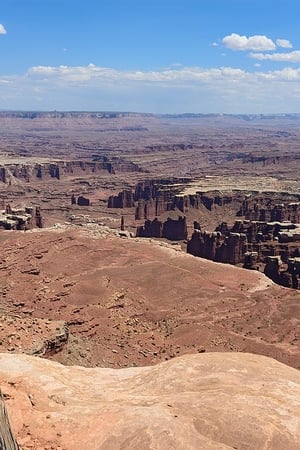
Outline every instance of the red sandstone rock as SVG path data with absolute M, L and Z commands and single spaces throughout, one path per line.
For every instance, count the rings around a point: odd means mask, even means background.
M 1 247 L 0 294 L 2 306 L 8 313 L 47 319 L 64 320 L 68 323 L 70 333 L 68 342 L 59 353 L 50 357 L 68 364 L 114 367 L 153 364 L 175 356 L 205 349 L 208 352 L 218 351 L 253 352 L 268 355 L 295 367 L 299 367 L 300 349 L 297 333 L 299 325 L 299 302 L 296 292 L 275 285 L 261 273 L 205 260 L 183 253 L 180 247 L 157 241 L 144 239 L 121 239 L 110 229 L 96 225 L 73 227 L 68 231 L 43 229 L 36 232 L 16 233 L 8 234 Z
M 241 450 L 256 449 L 276 450 L 281 449 L 298 450 L 300 438 L 299 404 L 300 400 L 300 376 L 298 371 L 269 358 L 248 354 L 215 354 L 188 355 L 151 367 L 116 370 L 69 367 L 34 357 L 0 354 L 0 382 L 5 398 L 12 429 L 23 450 L 33 448 L 74 450 L 83 449 L 95 450 L 140 449 L 158 448 L 167 450 L 172 448 L 181 449 L 191 448 L 202 450 L 237 448 Z

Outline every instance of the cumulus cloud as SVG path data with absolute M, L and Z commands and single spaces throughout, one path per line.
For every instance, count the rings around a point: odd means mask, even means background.
M 263 72 L 258 74 L 259 77 L 267 80 L 280 81 L 287 81 L 287 82 L 291 81 L 295 81 L 299 82 L 300 80 L 300 69 L 287 68 L 283 68 L 285 69 L 279 70 L 271 71 L 263 73 Z
M 294 52 L 282 53 L 274 53 L 270 54 L 266 53 L 250 53 L 249 56 L 254 59 L 261 60 L 268 60 L 272 61 L 281 62 L 300 63 L 300 51 L 292 51 Z
M 180 112 L 189 110 L 191 112 L 226 112 L 230 113 L 247 112 L 281 112 L 284 105 L 285 111 L 295 112 L 299 110 L 300 92 L 300 69 L 288 67 L 281 70 L 263 71 L 257 67 L 254 72 L 231 67 L 204 68 L 200 67 L 173 67 L 150 71 L 127 71 L 90 64 L 86 66 L 33 66 L 22 76 L 0 76 L 0 108 L 11 109 L 75 109 L 98 110 L 105 109 L 162 112 Z
M 283 39 L 278 39 L 276 40 L 276 44 L 278 47 L 287 48 L 292 48 L 293 46 L 289 40 Z
M 171 68 L 158 71 L 120 71 L 110 68 L 100 67 L 93 64 L 86 66 L 35 66 L 29 69 L 28 75 L 36 77 L 40 79 L 55 79 L 68 82 L 83 82 L 95 80 L 110 81 L 151 82 L 151 83 L 164 82 L 168 83 L 175 82 L 195 82 L 200 81 L 204 82 L 212 79 L 229 78 L 239 79 L 244 77 L 245 73 L 242 69 L 227 67 L 208 69 L 193 67 Z
M 3 34 L 7 34 L 7 32 L 3 24 L 0 23 L 0 35 Z
M 242 36 L 235 33 L 231 33 L 233 34 L 225 36 L 222 40 L 223 44 L 228 48 L 232 50 L 246 51 L 247 50 L 262 51 L 266 51 L 275 50 L 276 46 L 274 42 L 269 38 L 263 35 L 256 35 L 248 37 L 246 36 Z
M 97 66 L 93 64 L 85 66 L 35 66 L 29 69 L 27 73 L 27 78 L 44 83 L 49 82 L 58 81 L 67 85 L 71 82 L 75 85 L 88 82 L 92 85 L 96 83 L 103 83 L 112 82 L 112 86 L 116 86 L 120 83 L 127 83 L 143 85 L 145 83 L 153 86 L 157 84 L 168 86 L 184 86 L 214 85 L 225 83 L 244 83 L 254 83 L 262 79 L 281 81 L 290 81 L 295 80 L 300 81 L 300 69 L 286 68 L 281 70 L 252 72 L 248 72 L 239 68 L 226 67 L 212 68 L 208 69 L 199 67 L 186 67 L 170 68 L 157 71 L 119 71 L 115 69 Z M 255 65 L 259 68 L 259 63 Z

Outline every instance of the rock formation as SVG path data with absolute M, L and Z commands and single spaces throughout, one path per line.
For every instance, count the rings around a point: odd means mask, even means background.
M 210 233 L 205 231 L 200 231 L 200 224 L 194 223 L 195 229 L 193 234 L 187 245 L 187 252 L 193 255 L 219 262 L 234 264 L 243 264 L 243 267 L 250 269 L 260 269 L 260 267 L 265 267 L 264 271 L 267 276 L 277 283 L 287 287 L 298 288 L 299 282 L 299 270 L 297 262 L 300 255 L 300 225 L 287 222 L 269 222 L 242 220 L 237 220 L 232 227 L 228 227 L 226 223 L 222 223 L 217 227 L 215 232 Z
M 243 216 L 247 219 L 253 221 L 258 221 L 271 222 L 275 221 L 280 222 L 285 222 L 300 223 L 300 202 L 295 200 L 291 201 L 282 202 L 282 197 L 280 202 L 273 196 L 270 197 L 266 195 L 262 196 L 250 196 L 244 200 L 238 213 L 238 215 Z
M 15 302 L 20 313 L 25 309 L 25 313 L 23 317 L 19 314 L 8 314 L 0 316 L 0 339 L 2 351 L 22 353 L 30 355 L 35 355 L 48 357 L 61 351 L 68 342 L 69 334 L 67 323 L 62 320 L 53 320 L 32 318 L 32 310 L 24 308 L 25 304 L 23 301 Z
M 32 162 L 28 159 L 25 159 L 24 162 L 14 162 L 2 164 L 0 167 L 0 182 L 7 183 L 12 179 L 17 179 L 27 182 L 31 182 L 41 180 L 58 179 L 86 174 L 102 174 L 107 173 L 114 174 L 118 172 L 139 172 L 141 171 L 140 167 L 130 161 L 129 161 L 114 157 L 110 159 L 103 157 L 99 160 L 95 161 L 85 160 L 63 161 L 47 162 Z
M 187 245 L 187 252 L 194 255 L 219 262 L 224 262 L 232 264 L 237 264 L 244 261 L 244 255 L 247 249 L 247 236 L 243 233 L 238 233 L 230 232 L 225 236 L 219 231 L 214 232 L 212 233 L 195 230 Z
M 90 200 L 87 198 L 83 196 L 79 196 L 77 200 L 78 207 L 79 206 L 89 206 L 90 204 Z
M 187 229 L 186 218 L 181 216 L 177 219 L 173 219 L 169 218 L 163 222 L 156 218 L 152 221 L 150 220 L 146 220 L 144 226 L 137 227 L 137 231 L 136 233 L 137 237 L 148 237 L 165 238 L 169 240 L 183 240 L 187 239 Z
M 108 200 L 108 208 L 129 208 L 134 207 L 134 202 L 133 193 L 129 190 L 122 190 L 118 195 L 114 196 L 110 196 Z
M 265 275 L 269 277 L 274 282 L 283 286 L 292 288 L 296 289 L 300 289 L 300 258 L 298 257 L 288 259 L 288 264 L 284 264 L 279 256 L 268 256 L 265 261 L 266 262 L 264 270 Z
M 40 207 L 36 207 L 35 212 L 35 221 L 36 227 L 41 228 L 43 228 L 44 224 L 44 222 Z
M 57 320 L 63 320 L 68 324 L 70 336 L 59 352 L 50 357 L 60 362 L 90 366 L 123 367 L 135 364 L 139 366 L 154 364 L 180 354 L 194 353 L 204 349 L 208 352 L 240 351 L 269 355 L 290 366 L 299 367 L 300 349 L 297 334 L 300 322 L 300 306 L 296 292 L 276 285 L 262 273 L 243 269 L 227 264 L 218 264 L 186 254 L 181 250 L 181 246 L 159 240 L 137 239 L 119 239 L 120 229 L 110 230 L 105 225 L 71 226 L 60 230 L 56 228 L 22 233 L 7 233 L 0 249 L 0 295 L 2 307 L 6 308 L 12 318 L 10 328 L 7 321 L 0 317 L 0 339 L 3 349 L 16 352 L 26 351 L 35 352 L 44 346 L 44 341 L 56 336 Z M 44 324 L 34 317 L 52 319 Z M 73 338 L 79 339 L 75 346 Z
M 40 207 L 32 208 L 34 207 L 26 207 L 23 209 L 16 209 L 11 207 L 9 203 L 5 206 L 5 210 L 0 211 L 0 229 L 11 230 L 27 230 L 35 227 L 42 228 L 43 226 L 43 218 Z
M 22 449 L 34 448 L 75 450 L 82 449 L 147 449 L 151 448 L 168 449 L 194 448 L 208 450 L 228 448 L 277 450 L 281 449 L 298 450 L 300 438 L 299 404 L 300 396 L 300 376 L 298 371 L 267 357 L 251 354 L 231 353 L 209 353 L 198 355 L 188 355 L 151 367 L 119 369 L 88 369 L 80 367 L 68 367 L 36 357 L 0 354 L 0 380 L 13 433 Z

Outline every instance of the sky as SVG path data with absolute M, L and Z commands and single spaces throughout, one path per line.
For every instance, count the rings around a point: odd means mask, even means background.
M 0 0 L 0 110 L 125 111 L 153 113 L 200 113 L 259 114 L 300 112 L 300 51 L 299 0 Z

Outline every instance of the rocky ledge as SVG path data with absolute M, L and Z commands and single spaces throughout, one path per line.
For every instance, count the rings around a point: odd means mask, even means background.
M 34 311 L 25 309 L 24 315 L 28 313 L 29 317 L 24 317 L 17 315 L 0 315 L 0 340 L 1 350 L 13 353 L 23 353 L 31 355 L 48 356 L 52 355 L 62 350 L 67 343 L 69 334 L 68 327 L 65 321 L 41 319 L 30 317 Z
M 41 358 L 24 355 L 0 354 L 0 383 L 13 432 L 22 450 L 33 449 L 58 449 L 62 450 L 95 449 L 184 449 L 189 448 L 206 449 L 281 449 L 298 450 L 300 439 L 300 375 L 297 370 L 266 357 L 250 354 L 211 353 L 179 357 L 152 367 L 118 369 L 89 369 L 81 367 L 67 367 Z

